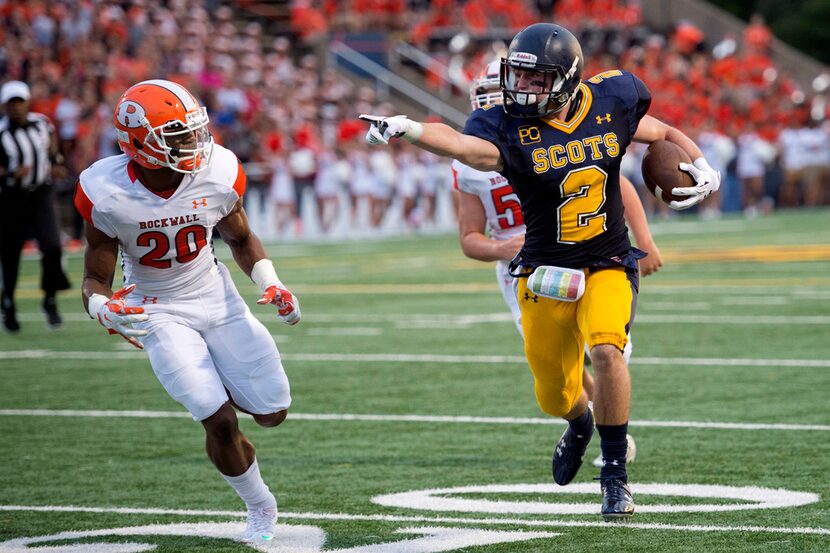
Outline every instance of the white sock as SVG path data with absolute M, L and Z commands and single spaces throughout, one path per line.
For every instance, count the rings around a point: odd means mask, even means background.
M 248 509 L 258 509 L 272 507 L 276 507 L 276 500 L 263 480 L 261 476 L 256 458 L 243 475 L 235 476 L 229 476 L 222 474 L 223 477 L 235 490 L 245 503 Z

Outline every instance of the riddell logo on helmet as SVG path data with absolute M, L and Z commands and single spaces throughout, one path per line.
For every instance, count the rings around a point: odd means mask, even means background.
M 125 100 L 119 106 L 117 116 L 118 123 L 128 128 L 138 128 L 142 126 L 142 122 L 146 115 L 144 108 L 139 104 L 133 101 Z
M 509 55 L 508 62 L 524 65 L 535 65 L 538 59 L 538 58 L 535 54 L 524 52 L 514 52 Z

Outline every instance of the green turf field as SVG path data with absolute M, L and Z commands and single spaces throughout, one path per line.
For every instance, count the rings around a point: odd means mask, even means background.
M 267 308 L 256 308 L 257 290 L 231 263 L 227 247 L 216 247 L 221 259 L 232 266 L 240 290 L 276 338 L 293 388 L 292 416 L 278 429 L 262 429 L 245 417 L 240 424 L 256 446 L 263 476 L 278 494 L 281 516 L 280 538 L 262 550 L 309 553 L 331 551 L 355 553 L 673 551 L 830 551 L 830 211 L 796 211 L 752 220 L 727 218 L 709 223 L 685 217 L 652 225 L 666 262 L 661 272 L 644 280 L 634 329 L 632 432 L 638 443 L 638 460 L 629 468 L 639 509 L 630 525 L 608 525 L 599 516 L 598 471 L 587 462 L 571 487 L 552 486 L 549 455 L 564 426 L 537 410 L 520 340 L 497 290 L 492 266 L 464 259 L 453 235 L 333 244 L 272 244 L 269 248 L 281 277 L 302 301 L 303 321 L 297 328 L 281 325 Z M 118 337 L 111 338 L 83 313 L 77 289 L 60 297 L 67 324 L 62 332 L 48 333 L 38 309 L 38 263 L 27 259 L 17 300 L 23 331 L 18 336 L 0 335 L 0 552 L 35 550 L 52 552 L 243 551 L 247 548 L 226 539 L 242 529 L 243 504 L 210 465 L 203 451 L 203 430 L 160 388 L 144 356 Z M 66 260 L 76 286 L 80 283 L 81 256 Z M 587 459 L 599 453 L 596 435 Z

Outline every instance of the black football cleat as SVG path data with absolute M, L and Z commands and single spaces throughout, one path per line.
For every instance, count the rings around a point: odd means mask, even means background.
M 583 462 L 584 456 L 594 431 L 593 425 L 587 435 L 577 435 L 569 426 L 564 433 L 557 444 L 553 454 L 552 463 L 552 470 L 554 482 L 559 485 L 563 486 L 569 484 L 574 478 L 578 472 Z
M 601 510 L 601 514 L 606 522 L 623 522 L 633 516 L 635 507 L 632 493 L 627 483 L 618 478 L 601 479 L 601 489 L 603 498 Z

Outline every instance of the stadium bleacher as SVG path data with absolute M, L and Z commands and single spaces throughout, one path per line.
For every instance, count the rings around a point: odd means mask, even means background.
M 399 44 L 409 48 L 407 60 L 397 59 L 402 74 L 414 75 L 416 84 L 460 110 L 466 110 L 467 84 L 486 62 L 499 55 L 515 32 L 534 20 L 555 20 L 575 30 L 587 54 L 586 76 L 617 67 L 633 71 L 648 84 L 655 98 L 650 113 L 716 145 L 726 177 L 722 195 L 703 209 L 708 215 L 744 209 L 750 215 L 779 206 L 824 205 L 830 202 L 830 143 L 827 126 L 827 76 L 817 78 L 812 90 L 797 83 L 770 56 L 771 33 L 760 18 L 745 26 L 742 36 L 711 37 L 690 21 L 678 21 L 671 29 L 655 29 L 644 23 L 639 2 L 625 0 L 532 2 L 434 0 L 409 2 L 393 0 L 259 2 L 245 0 L 230 7 L 211 0 L 113 2 L 90 0 L 66 2 L 5 2 L 2 7 L 4 45 L 0 68 L 3 80 L 22 79 L 31 85 L 34 98 L 32 109 L 52 117 L 59 129 L 62 150 L 75 174 L 96 159 L 116 153 L 109 110 L 122 90 L 146 78 L 167 78 L 184 84 L 207 105 L 217 141 L 230 145 L 249 168 L 254 199 L 265 220 L 259 230 L 269 236 L 283 227 L 296 236 L 303 228 L 302 219 L 319 219 L 315 210 L 300 211 L 304 196 L 316 201 L 313 188 L 339 189 L 338 223 L 328 230 L 341 234 L 354 227 L 384 226 L 368 214 L 405 193 L 392 187 L 396 179 L 376 171 L 401 171 L 404 159 L 379 159 L 390 154 L 368 154 L 355 119 L 359 112 L 394 114 L 404 108 L 395 96 L 332 61 L 328 44 L 367 32 L 380 37 L 391 61 Z M 391 232 L 420 227 L 451 228 L 452 210 L 447 205 L 439 222 L 430 221 L 431 213 L 415 213 L 406 224 L 385 224 Z M 746 166 L 763 166 L 763 190 L 750 193 Z M 290 226 L 273 221 L 279 196 L 298 220 Z M 448 187 L 448 178 L 417 184 L 415 193 Z M 411 171 L 423 182 L 434 159 Z M 75 180 L 70 178 L 62 186 L 66 199 Z M 354 185 L 354 178 L 370 179 L 372 185 Z M 339 171 L 323 170 L 333 159 Z M 276 188 L 297 188 L 289 196 Z M 78 237 L 78 224 L 69 234 Z M 810 155 L 792 154 L 800 149 Z

